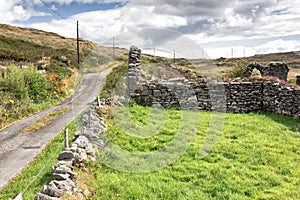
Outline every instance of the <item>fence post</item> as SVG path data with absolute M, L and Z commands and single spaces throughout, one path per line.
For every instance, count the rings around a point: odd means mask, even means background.
M 19 193 L 18 195 L 12 198 L 12 200 L 22 200 L 22 193 Z
M 64 143 L 65 147 L 65 149 L 69 148 L 68 135 L 68 128 L 66 128 L 64 137 L 65 137 Z
M 89 115 L 89 128 L 91 128 L 91 118 L 92 112 L 90 108 Z
M 98 102 L 98 106 L 100 109 L 101 105 L 100 106 L 101 102 L 100 104 L 100 98 L 101 97 L 97 96 Z

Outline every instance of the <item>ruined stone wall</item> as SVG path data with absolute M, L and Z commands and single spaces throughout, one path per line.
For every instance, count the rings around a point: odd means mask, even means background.
M 129 55 L 128 66 L 128 86 L 129 92 L 130 94 L 134 92 L 137 89 L 139 81 L 140 73 L 140 64 L 141 54 L 141 50 L 134 46 L 133 45 L 130 49 Z
M 299 87 L 300 85 L 300 75 L 299 73 L 296 77 L 296 83 Z
M 243 113 L 259 111 L 264 111 L 273 112 L 290 116 L 300 118 L 300 90 L 298 89 L 282 86 L 277 83 L 267 82 L 217 83 L 191 83 L 187 82 L 187 84 L 170 82 L 151 82 L 141 84 L 138 90 L 130 96 L 133 100 L 143 105 L 163 107 L 166 108 L 177 108 L 193 110 L 223 111 L 237 113 Z
M 143 105 L 154 106 L 168 108 L 176 108 L 192 110 L 196 110 L 219 111 L 226 112 L 243 113 L 259 111 L 264 111 L 273 112 L 290 116 L 300 118 L 300 90 L 295 88 L 287 87 L 269 81 L 251 82 L 234 82 L 230 83 L 218 82 L 219 83 L 211 82 L 195 83 L 183 78 L 176 78 L 163 81 L 147 81 L 135 82 L 135 88 L 131 87 L 130 97 L 135 101 Z M 128 77 L 139 74 L 140 65 L 139 62 L 140 56 L 135 55 L 133 64 L 129 63 L 129 70 L 133 72 L 128 75 Z M 135 48 L 130 49 L 137 52 Z M 130 79 L 128 85 L 132 84 Z
M 246 77 L 250 77 L 252 73 L 255 68 L 260 71 L 262 77 L 263 76 L 271 76 L 279 78 L 279 79 L 287 81 L 287 77 L 289 72 L 289 70 L 288 66 L 284 63 L 271 63 L 267 66 L 266 67 L 258 63 L 255 63 L 255 62 L 248 65 L 244 73 Z

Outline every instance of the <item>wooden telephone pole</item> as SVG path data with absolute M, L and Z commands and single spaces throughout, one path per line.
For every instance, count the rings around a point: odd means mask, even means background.
M 78 68 L 80 68 L 80 54 L 79 39 L 79 23 L 77 20 L 77 52 L 78 64 Z
M 113 59 L 115 59 L 115 37 L 113 37 Z

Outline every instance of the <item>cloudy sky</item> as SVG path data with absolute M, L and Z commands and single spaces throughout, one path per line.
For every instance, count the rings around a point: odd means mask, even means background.
M 114 36 L 116 46 L 126 47 L 132 44 L 145 48 L 155 48 L 162 51 L 179 53 L 187 57 L 200 57 L 207 53 L 211 58 L 222 57 L 232 57 L 247 56 L 262 53 L 266 53 L 290 51 L 300 51 L 300 1 L 294 0 L 17 0 L 0 0 L 0 22 L 25 27 L 30 27 L 58 33 L 64 36 L 71 37 L 76 37 L 76 21 L 79 20 L 81 37 L 103 44 L 111 45 Z

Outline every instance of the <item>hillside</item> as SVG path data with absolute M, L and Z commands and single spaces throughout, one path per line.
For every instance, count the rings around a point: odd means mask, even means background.
M 79 74 L 92 71 L 101 70 L 101 66 L 113 61 L 112 54 L 113 52 L 111 48 L 100 46 L 88 40 L 80 39 L 80 58 L 81 62 L 79 67 L 77 61 L 77 40 L 73 38 L 66 38 L 57 34 L 34 29 L 21 28 L 3 24 L 0 24 L 0 129 L 4 127 L 8 124 L 16 120 L 53 105 L 69 95 L 80 80 Z M 124 50 L 116 49 L 116 55 L 123 54 Z

